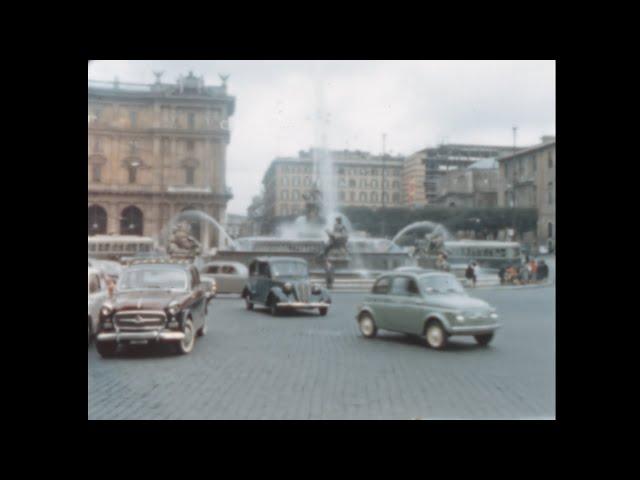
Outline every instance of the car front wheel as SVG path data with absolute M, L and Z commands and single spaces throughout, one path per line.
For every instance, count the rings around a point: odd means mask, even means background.
M 269 307 L 270 313 L 272 316 L 276 316 L 279 315 L 280 311 L 278 307 L 277 306 L 275 301 L 274 301 L 272 302 L 271 302 Z
M 319 314 L 322 316 L 326 316 L 328 312 L 328 308 L 326 307 L 320 307 L 319 310 Z
M 372 316 L 367 313 L 363 313 L 358 320 L 359 328 L 362 334 L 366 338 L 374 338 L 377 334 L 377 328 L 374 320 Z
M 478 344 L 482 346 L 486 346 L 490 343 L 493 338 L 494 334 L 492 333 L 488 333 L 490 334 L 477 335 L 473 336 Z
M 438 320 L 430 323 L 427 327 L 425 336 L 426 340 L 428 346 L 435 349 L 442 349 L 446 346 L 448 339 L 448 335 Z
M 183 339 L 177 343 L 177 347 L 178 353 L 183 354 L 189 354 L 193 349 L 195 341 L 195 333 L 192 319 L 189 318 L 185 320 L 183 328 L 183 332 L 185 335 Z

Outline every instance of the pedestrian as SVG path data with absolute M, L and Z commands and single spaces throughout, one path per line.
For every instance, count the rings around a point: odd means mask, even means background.
M 504 285 L 506 280 L 506 269 L 503 265 L 503 267 L 501 267 L 498 273 L 501 285 Z
M 530 264 L 529 263 L 530 271 L 530 278 L 532 283 L 536 283 L 537 281 L 537 274 L 538 264 L 535 258 L 532 258 Z
M 522 284 L 527 284 L 529 281 L 529 267 L 528 263 L 525 263 L 520 266 L 520 280 Z
M 334 278 L 334 271 L 333 266 L 329 260 L 327 259 L 325 263 L 326 281 L 327 290 L 328 289 L 332 289 Z
M 547 279 L 548 275 L 548 267 L 543 259 L 542 258 L 539 262 L 537 269 L 537 278 L 543 281 Z
M 465 277 L 472 282 L 472 285 L 475 289 L 476 283 L 476 263 L 474 262 L 470 262 L 465 272 Z

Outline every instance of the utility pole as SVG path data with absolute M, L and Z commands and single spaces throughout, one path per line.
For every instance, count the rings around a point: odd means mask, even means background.
M 382 237 L 384 238 L 386 233 L 385 216 L 386 215 L 385 208 L 385 181 L 386 177 L 385 166 L 386 144 L 386 133 L 383 133 L 382 136 L 382 199 L 381 197 L 382 203 L 382 216 L 381 223 Z

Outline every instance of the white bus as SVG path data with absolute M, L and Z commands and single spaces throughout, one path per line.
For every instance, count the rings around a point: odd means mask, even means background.
M 155 243 L 153 239 L 149 237 L 126 235 L 97 235 L 88 237 L 88 256 L 92 258 L 112 260 L 120 260 L 122 256 L 130 257 L 139 255 L 150 254 L 155 251 Z

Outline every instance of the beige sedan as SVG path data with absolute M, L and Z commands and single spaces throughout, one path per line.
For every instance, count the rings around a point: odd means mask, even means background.
M 241 294 L 248 280 L 248 270 L 246 266 L 239 262 L 216 261 L 205 264 L 200 270 L 201 278 L 209 277 L 215 279 L 218 293 L 232 293 Z

